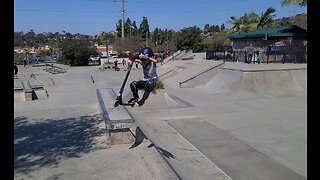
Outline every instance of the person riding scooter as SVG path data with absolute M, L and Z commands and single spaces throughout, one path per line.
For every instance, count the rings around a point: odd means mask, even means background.
M 140 63 L 143 68 L 143 72 L 144 78 L 140 80 L 134 81 L 130 83 L 130 86 L 133 96 L 128 102 L 128 103 L 135 102 L 140 106 L 142 106 L 148 98 L 150 94 L 154 89 L 158 80 L 158 76 L 156 70 L 156 65 L 157 61 L 154 57 L 154 55 L 153 50 L 149 47 L 143 47 L 139 52 L 139 54 L 132 54 L 130 50 L 125 53 L 130 56 L 132 57 L 130 58 L 129 59 L 128 64 L 132 65 L 135 61 L 136 62 Z M 138 90 L 140 89 L 144 89 L 144 93 L 142 98 L 139 100 Z

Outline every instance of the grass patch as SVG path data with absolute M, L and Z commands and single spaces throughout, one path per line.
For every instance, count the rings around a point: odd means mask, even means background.
M 155 91 L 163 89 L 164 90 L 165 89 L 164 84 L 164 82 L 163 81 L 159 79 L 156 84 L 156 86 L 153 90 L 153 92 L 152 90 L 153 94 L 157 94 L 157 92 Z

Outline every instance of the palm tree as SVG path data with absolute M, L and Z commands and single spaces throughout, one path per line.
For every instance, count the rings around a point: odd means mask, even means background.
M 258 24 L 260 21 L 260 16 L 257 14 L 253 12 L 252 12 L 248 14 L 246 12 L 245 15 L 240 18 L 242 20 L 242 24 L 241 29 L 242 30 L 246 32 L 255 30 L 256 29 Z
M 273 21 L 273 17 L 276 15 L 272 14 L 276 11 L 273 7 L 269 7 L 265 12 L 265 13 L 262 14 L 260 18 L 260 20 L 257 26 L 257 27 L 261 27 L 262 28 L 267 25 L 270 25 Z
M 307 0 L 282 0 L 281 5 L 284 6 L 290 5 L 290 4 L 303 6 L 307 6 Z
M 240 27 L 242 23 L 242 19 L 240 18 L 234 17 L 236 16 L 232 16 L 230 17 L 231 21 L 230 19 L 227 23 L 234 25 L 233 26 L 231 29 L 232 31 L 237 32 L 240 30 Z
M 254 12 L 246 13 L 242 16 L 239 18 L 238 18 L 234 16 L 230 17 L 230 19 L 227 23 L 233 24 L 233 26 L 231 29 L 233 32 L 244 31 L 246 32 L 255 30 L 260 27 L 262 28 L 268 25 L 271 25 L 273 21 L 273 19 L 275 15 L 273 14 L 276 10 L 274 8 L 270 7 L 260 16 Z

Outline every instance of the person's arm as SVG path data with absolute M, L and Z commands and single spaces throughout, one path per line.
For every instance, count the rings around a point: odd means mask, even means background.
M 157 60 L 151 57 L 147 57 L 146 55 L 140 54 L 139 57 L 141 59 L 149 60 L 155 63 L 157 63 Z
M 150 56 L 149 60 L 155 63 L 159 62 L 155 59 L 151 57 Z
M 128 65 L 131 65 L 135 62 L 141 63 L 141 60 L 139 58 L 139 54 L 138 53 L 132 54 L 130 52 L 129 56 Z

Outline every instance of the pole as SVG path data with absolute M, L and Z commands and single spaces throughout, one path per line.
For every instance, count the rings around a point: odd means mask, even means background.
M 107 56 L 108 62 L 109 64 L 109 59 L 108 46 L 108 37 L 106 35 L 106 46 Z
M 168 32 L 167 34 L 167 54 L 168 52 Z
M 122 39 L 124 39 L 124 0 L 121 0 L 122 6 L 122 12 L 121 10 L 122 18 Z

